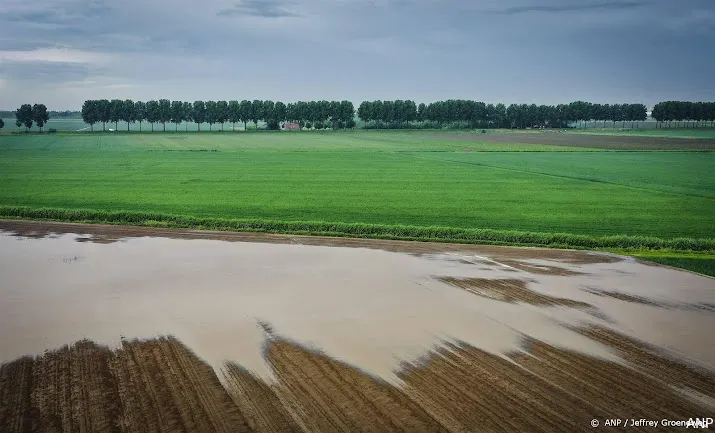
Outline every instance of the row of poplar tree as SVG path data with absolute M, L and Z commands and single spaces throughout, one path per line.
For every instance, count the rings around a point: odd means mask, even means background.
M 715 102 L 699 102 L 677 101 L 664 101 L 656 104 L 652 109 L 651 117 L 657 120 L 660 125 L 667 121 L 667 126 L 671 126 L 672 122 L 676 121 L 676 126 L 680 123 L 687 127 L 690 126 L 696 127 L 705 124 L 704 122 L 710 122 L 710 126 L 715 126 Z
M 447 100 L 418 105 L 412 100 L 378 101 L 362 101 L 357 110 L 357 115 L 365 124 L 365 128 L 456 127 L 517 128 L 558 128 L 576 124 L 584 125 L 612 122 L 614 127 L 616 123 L 643 121 L 647 119 L 647 107 L 642 104 L 598 104 L 581 101 L 555 105 L 515 104 L 490 104 L 468 100 Z M 351 101 L 301 101 L 293 103 L 266 101 L 172 101 L 162 99 L 157 101 L 107 100 L 88 100 L 83 104 L 81 114 L 83 120 L 93 128 L 94 124 L 114 122 L 116 127 L 119 121 L 133 123 L 149 122 L 153 131 L 155 123 L 160 123 L 166 131 L 166 123 L 173 123 L 192 122 L 197 123 L 200 131 L 202 124 L 208 123 L 210 130 L 214 124 L 243 122 L 245 128 L 248 121 L 257 126 L 259 121 L 266 121 L 268 129 L 279 129 L 281 121 L 296 123 L 303 127 L 321 129 L 330 124 L 334 129 L 355 127 L 355 110 Z M 700 126 L 715 123 L 715 102 L 663 101 L 654 106 L 650 116 L 658 122 L 656 126 L 672 126 L 673 121 L 677 126 Z M 42 128 L 50 117 L 44 104 L 24 104 L 14 112 L 17 126 L 31 128 L 33 123 Z
M 576 122 L 598 121 L 627 122 L 644 121 L 647 117 L 647 107 L 642 104 L 594 104 L 582 101 L 556 105 L 512 104 L 508 106 L 467 100 L 449 100 L 417 105 L 413 100 L 396 100 L 392 101 L 366 101 L 361 103 L 357 110 L 358 117 L 365 122 L 365 128 L 410 128 L 412 122 L 421 122 L 422 127 L 441 127 L 447 124 L 468 127 L 514 127 L 518 128 L 535 127 L 565 127 Z M 215 124 L 244 122 L 244 127 L 250 122 L 257 126 L 259 121 L 265 121 L 270 129 L 278 129 L 281 122 L 292 122 L 300 125 L 322 129 L 326 123 L 330 123 L 334 129 L 354 127 L 355 108 L 350 101 L 302 101 L 291 103 L 255 100 L 231 101 L 172 101 L 162 99 L 145 102 L 128 100 L 89 100 L 84 103 L 81 113 L 84 121 L 92 126 L 96 123 L 106 124 L 113 121 L 117 127 L 119 121 L 130 123 L 145 121 L 151 124 L 160 123 L 165 131 L 167 123 L 179 124 L 183 122 L 197 122 L 199 131 L 202 124 L 208 123 L 210 131 Z
M 410 127 L 410 122 L 416 121 L 420 122 L 437 123 L 428 127 L 440 126 L 457 123 L 465 127 L 510 128 L 561 128 L 576 123 L 584 123 L 591 121 L 604 121 L 612 121 L 615 126 L 615 121 L 643 121 L 647 119 L 647 107 L 642 104 L 597 104 L 581 101 L 576 101 L 568 104 L 550 105 L 522 104 L 487 104 L 483 102 L 467 100 L 449 100 L 417 105 L 412 101 L 367 101 L 360 104 L 356 113 L 368 126 L 379 128 L 383 126 Z
M 316 101 L 289 103 L 256 100 L 252 101 L 196 101 L 192 103 L 185 101 L 172 101 L 163 99 L 144 102 L 128 100 L 86 100 L 81 111 L 83 120 L 92 126 L 96 123 L 102 123 L 105 129 L 108 122 L 114 122 L 116 127 L 119 121 L 127 122 L 127 130 L 131 122 L 140 122 L 149 122 L 153 127 L 154 123 L 160 123 L 166 131 L 166 123 L 174 123 L 177 129 L 181 122 L 195 122 L 200 132 L 202 124 L 207 123 L 210 131 L 215 124 L 233 123 L 243 122 L 245 129 L 248 122 L 252 122 L 257 127 L 259 121 L 265 121 L 270 129 L 279 129 L 279 123 L 287 121 L 303 124 L 309 122 L 320 130 L 328 120 L 332 123 L 333 128 L 351 128 L 355 126 L 354 118 L 355 110 L 351 101 Z

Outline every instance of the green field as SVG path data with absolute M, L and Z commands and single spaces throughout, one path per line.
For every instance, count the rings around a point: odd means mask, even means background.
M 659 254 L 645 254 L 647 255 L 634 254 L 634 256 L 642 260 L 653 262 L 669 266 L 686 269 L 703 274 L 715 277 L 715 258 L 711 255 L 693 255 L 687 256 L 681 255 Z
M 481 143 L 475 140 L 456 140 L 412 132 L 380 131 L 348 131 L 316 133 L 291 132 L 224 134 L 84 134 L 0 135 L 0 205 L 5 216 L 38 217 L 27 209 L 84 209 L 107 212 L 123 210 L 122 216 L 71 217 L 65 214 L 47 215 L 56 219 L 82 219 L 147 223 L 223 227 L 221 221 L 239 220 L 243 223 L 223 224 L 228 228 L 247 228 L 386 237 L 594 247 L 637 247 L 638 240 L 618 241 L 606 237 L 619 235 L 664 241 L 647 244 L 673 249 L 673 238 L 702 238 L 695 250 L 714 250 L 715 240 L 715 152 L 613 152 L 575 147 L 509 143 Z M 204 219 L 191 223 L 168 215 Z M 23 206 L 23 211 L 9 211 L 8 206 Z M 680 249 L 688 249 L 689 242 L 679 242 Z M 565 235 L 552 239 L 547 236 L 555 233 Z M 316 224 L 289 225 L 297 221 Z

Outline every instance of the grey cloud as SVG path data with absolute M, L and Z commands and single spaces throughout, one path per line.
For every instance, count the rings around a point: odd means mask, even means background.
M 507 15 L 511 15 L 535 12 L 555 13 L 568 12 L 588 11 L 595 10 L 614 10 L 629 9 L 641 7 L 648 5 L 650 3 L 643 1 L 602 1 L 604 2 L 564 5 L 540 5 L 518 6 L 510 7 L 505 9 L 488 11 L 491 13 Z
M 100 19 L 109 16 L 113 8 L 111 2 L 104 0 L 94 0 L 89 2 L 63 1 L 52 2 L 56 4 L 36 10 L 26 8 L 18 9 L 11 9 L 0 16 L 0 21 L 6 22 L 25 23 L 29 23 L 34 25 L 43 24 L 63 25 L 75 23 L 79 20 Z
M 696 99 L 715 94 L 710 74 L 715 67 L 713 56 L 704 56 L 715 33 L 715 3 L 711 0 L 689 0 L 683 4 L 669 0 L 485 0 L 469 2 L 462 0 L 215 0 L 198 9 L 191 0 L 174 0 L 170 8 L 162 0 L 45 0 L 33 3 L 25 0 L 0 0 L 0 50 L 26 52 L 60 48 L 104 58 L 104 62 L 74 63 L 32 61 L 0 63 L 0 103 L 13 107 L 29 98 L 43 101 L 54 109 L 77 109 L 85 99 L 98 97 L 204 99 L 268 99 L 290 101 L 305 99 L 412 99 L 426 102 L 437 99 L 460 98 L 499 102 L 557 103 L 580 99 L 602 102 L 637 100 L 649 104 L 663 98 Z M 292 75 L 301 77 L 300 85 L 286 84 L 286 64 Z M 663 64 L 663 52 L 674 58 Z M 19 60 L 21 54 L 5 58 Z
M 297 17 L 302 15 L 286 10 L 286 6 L 291 4 L 270 0 L 245 0 L 230 8 L 221 10 L 217 12 L 217 16 L 252 16 L 268 18 L 293 17 Z
M 102 72 L 102 69 L 94 67 L 84 64 L 74 63 L 38 61 L 28 62 L 3 61 L 0 67 L 0 77 L 15 81 L 31 81 L 40 84 L 64 83 L 68 82 L 84 80 L 91 75 Z

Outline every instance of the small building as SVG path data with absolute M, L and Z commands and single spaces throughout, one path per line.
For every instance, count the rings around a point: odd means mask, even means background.
M 295 123 L 285 123 L 284 126 L 284 130 L 299 130 L 301 129 L 299 124 Z

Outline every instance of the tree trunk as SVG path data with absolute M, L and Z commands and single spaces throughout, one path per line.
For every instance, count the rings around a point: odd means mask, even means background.
M 163 124 L 163 132 L 166 132 L 166 122 L 162 122 Z
M 139 122 L 140 126 L 140 133 L 142 130 L 142 121 Z
M 103 122 L 103 132 L 106 132 L 106 122 Z
M 188 132 L 188 120 L 185 124 L 185 132 Z
M 151 122 L 151 127 L 153 133 L 154 131 L 154 122 Z
M 175 123 L 175 132 L 178 132 L 178 123 Z
M 197 123 L 198 131 L 199 133 L 200 131 L 200 123 Z
M 247 123 L 246 121 L 242 122 L 244 123 L 244 132 L 247 131 Z
M 118 130 L 118 121 L 115 121 L 115 130 Z
M 233 124 L 232 129 L 234 133 L 235 131 L 235 123 L 237 122 L 233 122 Z
M 127 129 L 128 133 L 130 129 L 130 125 L 128 121 L 127 122 Z

